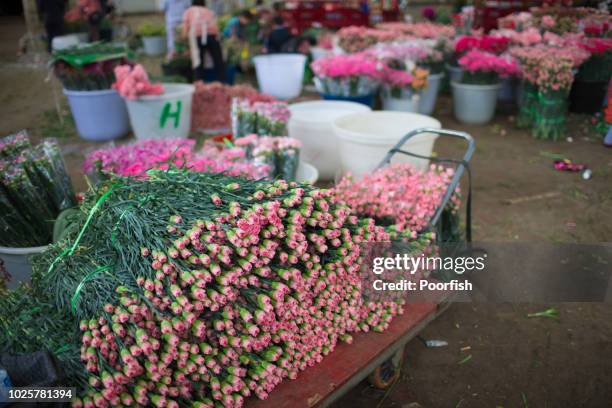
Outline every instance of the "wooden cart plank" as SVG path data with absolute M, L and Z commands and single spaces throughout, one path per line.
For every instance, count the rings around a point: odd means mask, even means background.
M 250 399 L 247 404 L 247 408 L 304 408 L 323 407 L 328 405 L 341 396 L 360 381 L 367 377 L 372 370 L 388 358 L 400 347 L 404 345 L 421 330 L 444 309 L 441 304 L 431 303 L 406 304 L 404 314 L 395 318 L 390 325 L 389 329 L 382 333 L 360 333 L 353 335 L 355 341 L 350 345 L 342 343 L 320 363 L 301 372 L 296 380 L 286 380 L 274 389 L 267 400 L 260 400 Z

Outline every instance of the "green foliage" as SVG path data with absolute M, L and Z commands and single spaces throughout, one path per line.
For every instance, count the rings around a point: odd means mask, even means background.
M 163 36 L 166 34 L 166 30 L 165 25 L 159 23 L 155 23 L 147 21 L 139 25 L 136 33 L 142 37 L 148 37 Z
M 474 72 L 464 71 L 463 76 L 461 83 L 467 84 L 478 85 L 491 85 L 499 83 L 499 75 L 494 72 L 484 72 L 480 71 L 478 72 Z

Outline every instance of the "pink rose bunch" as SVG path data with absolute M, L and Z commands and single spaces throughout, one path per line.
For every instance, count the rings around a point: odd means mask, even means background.
M 519 68 L 514 59 L 503 56 L 498 56 L 489 52 L 477 50 L 473 50 L 468 52 L 458 60 L 460 66 L 470 73 L 495 73 L 500 76 L 511 76 L 519 73 Z
M 201 172 L 222 173 L 238 176 L 238 175 L 256 179 L 261 177 L 266 170 L 246 161 L 243 149 L 223 149 L 210 144 L 205 144 L 204 148 L 198 152 L 194 151 L 195 141 L 190 139 L 166 139 L 164 140 L 145 140 L 121 146 L 98 149 L 87 155 L 83 165 L 83 172 L 90 174 L 94 174 L 102 178 L 117 176 L 129 176 L 146 179 L 148 170 L 153 169 L 167 170 L 171 166 L 190 169 Z
M 337 55 L 329 56 L 318 59 L 311 64 L 313 71 L 317 77 L 326 78 L 339 78 L 362 77 L 366 77 L 373 80 L 380 79 L 382 74 L 382 65 L 368 53 L 357 53 L 346 55 Z
M 418 232 L 424 229 L 440 204 L 454 173 L 453 169 L 432 165 L 428 171 L 421 171 L 408 164 L 394 164 L 367 175 L 360 180 L 353 180 L 350 176 L 343 178 L 333 191 L 338 200 L 344 202 L 356 211 L 358 215 L 373 218 L 380 221 L 391 221 L 395 230 L 408 232 L 415 238 Z M 451 204 L 454 209 L 458 209 L 460 205 L 458 190 L 451 200 Z
M 113 89 L 116 89 L 121 96 L 129 100 L 135 100 L 142 96 L 151 95 L 158 95 L 163 93 L 163 84 L 152 84 L 149 80 L 148 76 L 143 66 L 139 64 L 133 66 L 127 65 L 118 65 L 114 70 L 116 81 L 112 86 Z

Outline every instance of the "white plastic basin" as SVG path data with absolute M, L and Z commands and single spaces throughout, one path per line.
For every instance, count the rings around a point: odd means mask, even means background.
M 273 96 L 279 99 L 286 100 L 299 96 L 301 92 L 306 60 L 306 56 L 301 54 L 272 54 L 270 55 L 261 55 L 253 58 L 259 87 L 262 92 Z
M 303 183 L 314 184 L 317 182 L 319 173 L 316 167 L 309 163 L 302 161 L 300 161 L 297 171 L 296 178 L 297 181 Z
M 164 93 L 160 95 L 151 95 L 143 96 L 135 100 L 126 100 L 131 125 L 137 139 L 187 138 L 190 132 L 191 120 L 191 107 L 192 97 L 195 89 L 193 85 L 183 84 L 174 84 L 166 83 L 164 87 Z
M 372 110 L 368 107 L 359 103 L 339 101 L 310 101 L 290 105 L 291 117 L 288 126 L 289 136 L 300 140 L 302 144 L 301 156 L 308 162 L 313 164 L 319 170 L 319 177 L 323 180 L 334 180 L 341 170 L 338 142 L 332 127 L 333 120 L 351 113 L 364 113 Z
M 407 133 L 415 129 L 425 127 L 438 128 L 442 127 L 439 121 L 429 116 L 414 113 L 383 111 L 375 111 L 348 115 L 336 119 L 332 125 L 339 142 L 339 149 L 342 169 L 344 173 L 349 172 L 358 177 L 372 172 L 385 156 L 390 149 Z M 431 156 L 434 143 L 437 138 L 436 134 L 423 134 L 412 138 L 403 146 L 403 150 L 425 156 Z M 425 170 L 430 161 L 396 153 L 391 163 L 411 163 L 417 168 Z
M 29 261 L 29 257 L 42 252 L 47 249 L 47 246 L 19 248 L 0 247 L 0 259 L 3 263 L 4 267 L 11 277 L 6 286 L 10 289 L 14 289 L 18 287 L 19 283 L 24 282 L 28 282 L 31 280 L 32 270 L 32 266 Z
M 52 50 L 56 51 L 57 50 L 61 50 L 75 46 L 81 43 L 79 36 L 76 34 L 67 34 L 69 35 L 58 36 L 53 38 L 52 43 Z

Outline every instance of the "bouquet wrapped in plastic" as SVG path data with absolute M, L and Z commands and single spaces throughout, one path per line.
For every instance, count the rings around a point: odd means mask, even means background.
M 32 146 L 26 132 L 19 133 L 0 139 L 0 231 L 0 245 L 14 247 L 42 246 L 50 243 L 53 235 L 53 222 L 61 211 L 76 205 L 76 198 L 57 142 L 51 139 L 45 140 L 36 146 Z
M 369 95 L 376 91 L 384 75 L 383 68 L 372 54 L 368 52 L 363 52 L 358 54 L 330 56 L 318 59 L 311 64 L 311 68 L 316 76 L 315 83 L 318 91 L 323 94 L 336 96 L 351 97 Z
M 287 124 L 290 116 L 290 112 L 286 102 L 276 101 L 271 102 L 263 101 L 253 101 L 246 99 L 235 99 L 232 104 L 233 135 L 238 138 L 253 134 L 275 136 L 287 136 Z
M 252 153 L 255 163 L 268 166 L 268 177 L 274 180 L 278 178 L 289 181 L 295 181 L 297 172 L 299 164 L 299 155 L 301 147 L 301 143 L 299 140 L 287 137 L 280 137 L 262 136 L 252 141 L 253 148 Z M 246 145 L 239 138 L 237 144 Z M 250 134 L 247 138 L 254 136 Z

